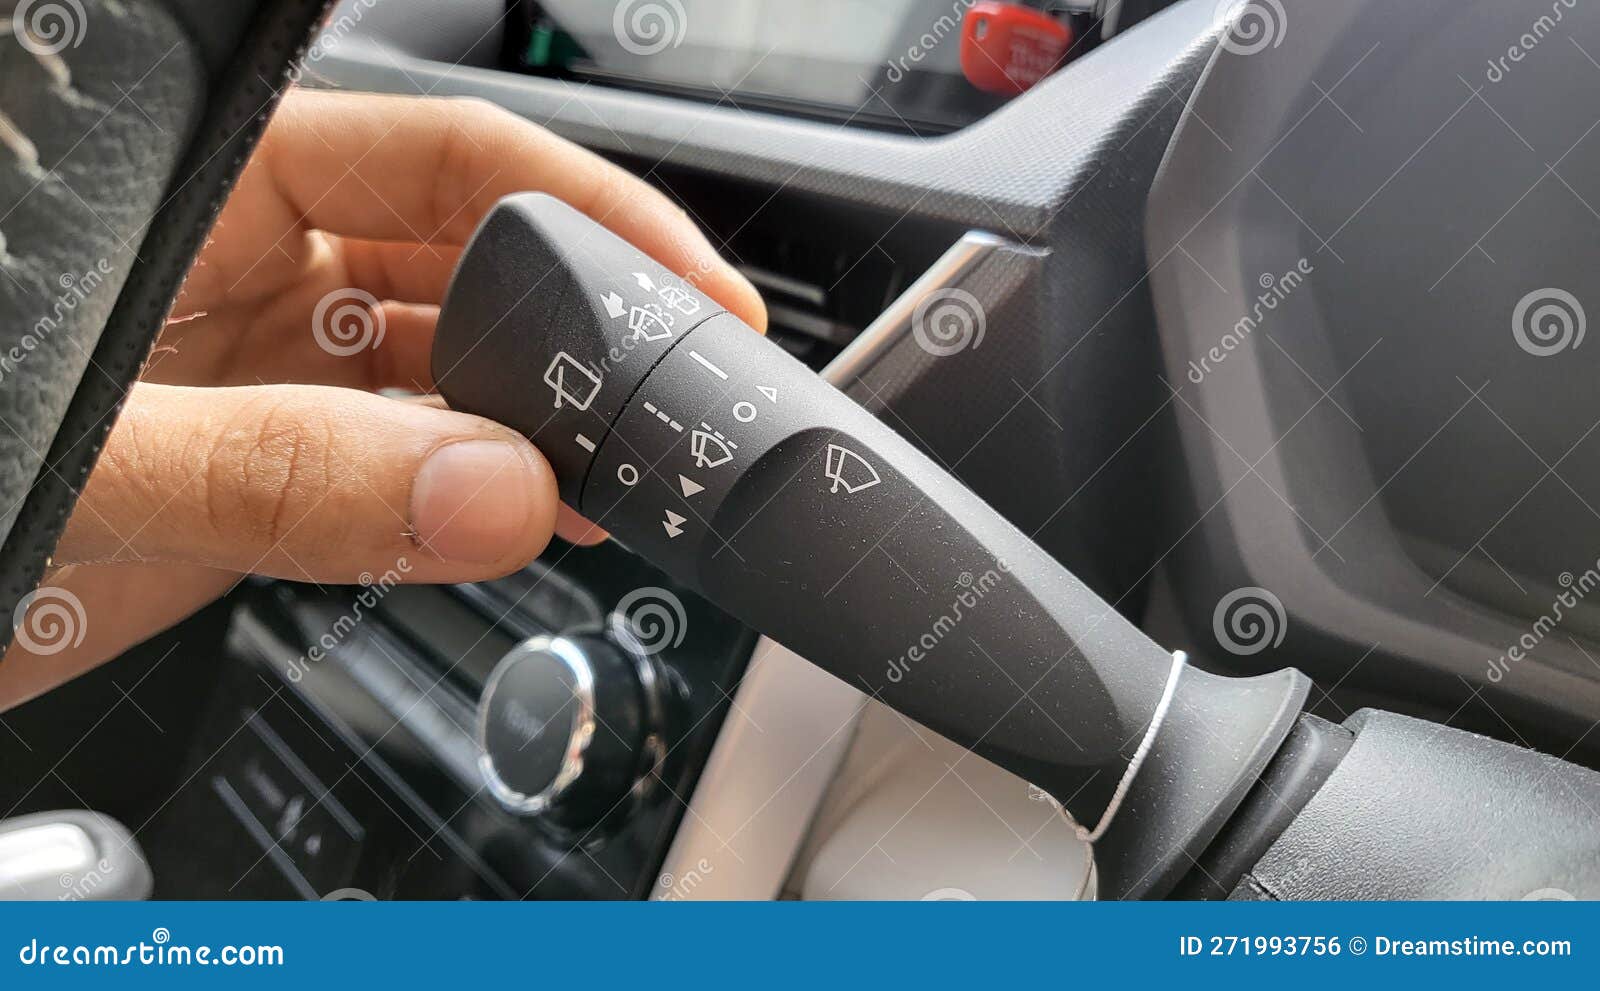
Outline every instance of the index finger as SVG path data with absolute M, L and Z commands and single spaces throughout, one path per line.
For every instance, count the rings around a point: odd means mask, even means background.
M 620 167 L 508 111 L 481 100 L 418 98 L 296 89 L 286 97 L 258 152 L 283 203 L 302 226 L 351 238 L 463 245 L 491 206 L 506 194 L 540 190 L 562 199 L 688 279 L 751 326 L 765 329 L 765 308 L 753 287 L 720 257 L 689 217 L 665 196 Z

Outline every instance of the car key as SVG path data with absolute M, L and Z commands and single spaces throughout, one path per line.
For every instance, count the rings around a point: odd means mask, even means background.
M 563 499 L 636 552 L 747 624 L 909 717 L 1049 791 L 1100 845 L 1102 884 L 1129 894 L 1188 863 L 1179 855 L 1211 838 L 1299 714 L 1307 683 L 1296 671 L 1236 680 L 1185 667 L 957 480 L 875 417 L 679 277 L 562 202 L 538 193 L 504 199 L 488 216 L 463 255 L 441 311 L 433 357 L 434 378 L 452 407 L 499 420 L 531 438 L 554 466 Z

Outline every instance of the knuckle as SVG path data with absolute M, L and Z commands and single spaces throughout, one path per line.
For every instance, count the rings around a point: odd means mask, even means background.
M 286 399 L 266 397 L 245 404 L 207 465 L 206 510 L 210 524 L 218 532 L 237 533 L 241 528 L 266 546 L 274 546 L 329 493 L 332 477 L 328 469 L 330 437 L 322 417 Z
M 509 114 L 501 106 L 484 97 L 475 95 L 456 95 L 447 97 L 445 101 L 454 116 L 459 117 L 474 115 L 488 119 Z
M 472 166 L 485 147 L 484 142 L 504 133 L 510 122 L 521 120 L 493 103 L 478 97 L 452 97 L 445 101 L 443 126 L 444 132 L 440 142 L 429 206 L 431 229 L 439 230 L 463 214 L 472 214 L 475 221 L 477 211 L 465 209 L 476 190 L 469 180 L 479 171 Z

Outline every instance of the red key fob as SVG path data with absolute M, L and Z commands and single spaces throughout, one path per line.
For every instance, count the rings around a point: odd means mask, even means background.
M 991 93 L 1014 95 L 1022 93 L 1056 68 L 1074 39 L 1070 27 L 1037 10 L 1012 3 L 981 0 L 969 7 L 964 16 L 960 45 L 960 62 L 964 77 L 977 88 Z

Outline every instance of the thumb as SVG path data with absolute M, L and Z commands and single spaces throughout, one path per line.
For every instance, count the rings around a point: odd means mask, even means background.
M 477 581 L 514 571 L 538 555 L 552 536 L 559 500 L 551 467 L 525 438 L 493 422 L 463 413 L 338 388 L 290 385 L 230 388 L 193 388 L 140 384 L 135 387 L 60 541 L 55 563 L 146 561 L 179 562 L 316 582 L 349 583 L 399 566 L 409 582 Z

